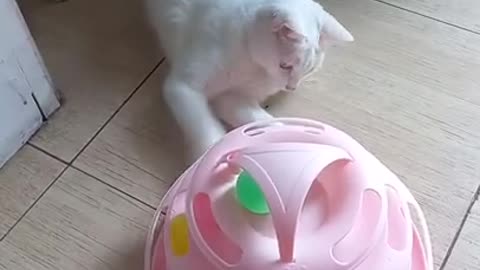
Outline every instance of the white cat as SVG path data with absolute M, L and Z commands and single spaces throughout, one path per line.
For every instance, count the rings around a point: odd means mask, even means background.
M 197 157 L 226 133 L 221 120 L 233 128 L 252 121 L 267 119 L 272 117 L 258 104 L 282 89 L 295 90 L 300 80 L 320 66 L 323 61 L 325 50 L 330 44 L 353 41 L 352 35 L 335 19 L 313 0 L 146 0 L 148 13 L 171 67 L 163 87 L 164 97 L 175 118 L 193 149 L 193 157 Z

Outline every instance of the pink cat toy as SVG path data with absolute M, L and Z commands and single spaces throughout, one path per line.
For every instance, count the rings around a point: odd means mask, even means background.
M 433 270 L 432 250 L 428 230 L 423 213 L 412 195 L 401 181 L 372 155 L 346 134 L 328 125 L 304 119 L 279 119 L 274 121 L 249 124 L 230 132 L 182 175 L 165 196 L 157 211 L 146 243 L 145 270 L 373 270 Z M 413 216 L 418 218 L 419 227 L 412 221 Z

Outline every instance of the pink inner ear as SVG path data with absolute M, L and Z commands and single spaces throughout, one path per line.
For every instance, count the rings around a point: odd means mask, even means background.
M 303 37 L 302 35 L 298 33 L 290 27 L 287 25 L 285 23 L 279 31 L 279 35 L 287 40 L 296 41 L 301 41 Z
M 273 32 L 277 34 L 281 39 L 289 41 L 293 41 L 297 42 L 303 40 L 304 36 L 297 31 L 287 22 L 283 19 L 277 16 L 273 19 L 273 23 L 272 28 Z

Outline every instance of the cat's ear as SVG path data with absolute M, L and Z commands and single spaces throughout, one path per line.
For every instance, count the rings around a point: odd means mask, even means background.
M 301 34 L 295 28 L 290 25 L 286 23 L 279 26 L 280 27 L 274 29 L 274 33 L 279 37 L 280 40 L 295 43 L 301 42 L 306 38 Z
M 298 43 L 304 41 L 305 37 L 301 32 L 299 28 L 294 25 L 288 18 L 285 14 L 277 11 L 272 14 L 272 32 L 276 34 L 278 38 L 282 41 L 293 43 Z
M 323 25 L 320 36 L 320 42 L 324 44 L 324 45 L 328 45 L 349 42 L 353 42 L 354 38 L 351 33 L 332 16 L 327 12 L 325 18 Z

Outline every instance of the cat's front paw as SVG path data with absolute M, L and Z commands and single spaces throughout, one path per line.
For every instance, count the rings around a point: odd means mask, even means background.
M 201 138 L 197 138 L 196 140 L 192 142 L 191 147 L 191 151 L 190 156 L 192 159 L 194 161 L 200 157 L 211 147 L 219 141 L 225 136 L 226 132 L 223 128 L 218 130 L 210 130 L 208 136 L 205 136 Z

